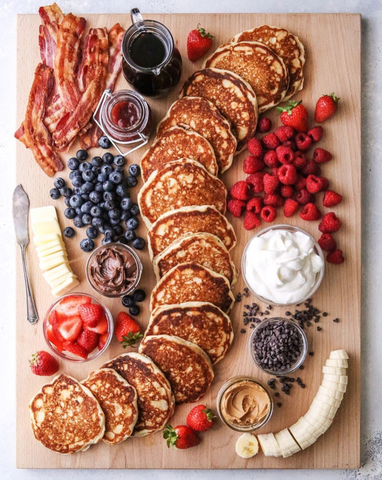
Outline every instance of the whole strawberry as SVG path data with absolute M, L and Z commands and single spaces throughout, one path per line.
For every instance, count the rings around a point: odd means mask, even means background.
M 277 107 L 277 112 L 280 113 L 280 120 L 284 125 L 289 126 L 293 128 L 299 132 L 308 132 L 308 112 L 306 108 L 302 105 L 302 101 L 297 102 L 292 100 L 290 100 L 285 107 Z
M 323 122 L 328 119 L 332 117 L 338 108 L 338 102 L 340 99 L 333 92 L 329 95 L 324 95 L 319 98 L 316 105 L 315 112 L 315 121 L 319 123 Z
M 165 428 L 163 432 L 163 437 L 166 441 L 168 448 L 172 445 L 175 449 L 185 449 L 193 447 L 199 445 L 200 441 L 201 441 L 197 434 L 187 425 L 181 425 L 174 428 L 168 424 Z
M 187 41 L 187 51 L 188 57 L 190 61 L 194 62 L 198 60 L 205 55 L 212 46 L 212 42 L 213 36 L 198 24 L 197 28 L 191 31 L 188 36 Z
M 58 361 L 50 353 L 43 351 L 39 351 L 32 355 L 30 362 L 30 366 L 31 370 L 35 375 L 44 376 L 50 376 L 54 374 L 58 371 L 59 367 Z
M 205 405 L 197 405 L 190 411 L 186 419 L 187 425 L 195 431 L 201 432 L 209 430 L 214 424 L 214 419 L 213 421 L 214 416 L 212 411 Z
M 128 346 L 134 346 L 137 341 L 143 337 L 141 333 L 141 329 L 137 322 L 130 315 L 125 312 L 120 312 L 117 316 L 115 326 L 115 335 L 118 341 L 123 344 L 122 345 L 124 349 Z

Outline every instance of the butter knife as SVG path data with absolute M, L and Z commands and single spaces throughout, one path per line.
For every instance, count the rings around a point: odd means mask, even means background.
M 13 195 L 13 216 L 16 238 L 21 250 L 23 270 L 26 294 L 27 312 L 27 319 L 31 324 L 35 324 L 38 320 L 38 315 L 30 284 L 26 263 L 26 248 L 29 243 L 28 223 L 29 207 L 30 206 L 29 199 L 21 184 L 15 188 Z

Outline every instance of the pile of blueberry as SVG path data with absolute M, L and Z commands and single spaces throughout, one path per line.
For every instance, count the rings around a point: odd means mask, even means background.
M 134 316 L 135 316 L 139 315 L 140 311 L 140 307 L 136 304 L 144 301 L 146 297 L 146 292 L 142 289 L 136 289 L 133 294 L 123 296 L 122 298 L 122 302 L 123 306 L 129 308 L 129 313 Z
M 74 227 L 81 228 L 86 227 L 87 238 L 81 240 L 80 245 L 81 249 L 86 252 L 92 251 L 95 246 L 94 241 L 100 233 L 104 236 L 102 240 L 103 245 L 114 241 L 118 241 L 125 244 L 131 243 L 135 249 L 140 250 L 145 247 L 145 240 L 137 236 L 135 231 L 139 225 L 139 206 L 130 199 L 129 188 L 135 187 L 138 182 L 137 178 L 140 174 L 140 167 L 136 164 L 131 164 L 128 169 L 128 176 L 124 176 L 125 158 L 121 155 L 115 156 L 109 152 L 104 153 L 102 157 L 96 156 L 87 162 L 88 152 L 84 150 L 78 150 L 75 157 L 68 159 L 67 166 L 71 171 L 69 175 L 73 188 L 67 187 L 64 178 L 56 178 L 54 182 L 54 188 L 50 190 L 50 197 L 55 200 L 63 196 L 67 207 L 64 212 L 65 217 L 73 220 Z M 66 237 L 71 237 L 76 233 L 72 227 L 66 227 L 63 232 Z M 121 226 L 123 221 L 127 231 Z

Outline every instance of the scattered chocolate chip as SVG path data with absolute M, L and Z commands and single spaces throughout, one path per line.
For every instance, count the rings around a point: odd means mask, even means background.
M 269 315 L 270 312 L 267 310 L 265 310 L 264 313 L 264 315 Z
M 274 395 L 275 397 L 279 397 L 280 395 L 280 393 L 279 392 L 275 392 Z
M 277 405 L 279 408 L 283 405 L 282 404 L 281 402 L 278 402 Z
M 328 313 L 327 312 L 323 312 L 322 315 L 323 317 L 327 317 L 328 315 Z
M 244 334 L 245 332 L 246 334 L 246 330 L 244 328 L 240 330 L 240 333 Z
M 336 319 L 333 319 L 334 324 L 335 323 L 339 323 L 339 319 L 338 318 L 334 318 Z
M 300 383 L 300 387 L 304 389 L 306 386 L 304 383 Z
M 266 309 L 268 310 L 272 310 L 272 305 L 268 304 L 270 305 L 267 305 Z
M 322 329 L 319 325 L 317 328 L 317 331 L 321 331 Z
M 299 368 L 300 370 L 304 370 L 304 366 L 302 364 Z
M 310 357 L 311 356 L 314 356 L 314 352 L 309 352 Z

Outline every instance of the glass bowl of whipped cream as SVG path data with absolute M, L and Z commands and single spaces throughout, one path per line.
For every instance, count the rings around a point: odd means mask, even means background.
M 325 270 L 325 260 L 322 250 L 314 238 L 305 231 L 297 227 L 284 224 L 280 224 L 263 229 L 251 238 L 245 247 L 242 258 L 242 272 L 244 281 L 251 292 L 261 301 L 277 306 L 285 306 L 300 303 L 313 296 L 319 287 L 323 279 Z

